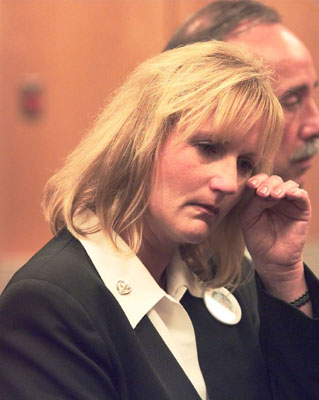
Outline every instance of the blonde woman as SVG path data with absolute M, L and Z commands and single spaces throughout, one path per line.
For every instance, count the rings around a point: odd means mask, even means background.
M 271 162 L 281 139 L 282 111 L 271 86 L 270 71 L 247 52 L 224 43 L 208 42 L 170 51 L 148 60 L 136 69 L 115 95 L 88 135 L 69 157 L 61 170 L 51 178 L 45 190 L 44 209 L 55 237 L 15 275 L 2 295 L 0 303 L 0 351 L 1 355 L 0 392 L 5 399 L 161 399 L 276 399 L 294 379 L 291 373 L 309 333 L 297 338 L 290 332 L 314 322 L 306 278 L 312 287 L 319 284 L 307 269 L 304 275 L 302 251 L 311 212 L 307 193 L 293 181 L 283 182 L 281 178 L 269 175 Z M 249 250 L 260 279 L 257 290 L 261 300 L 261 344 L 258 335 L 258 314 L 253 277 L 241 269 L 245 243 Z M 269 361 L 281 345 L 283 356 L 290 355 L 282 364 L 287 369 L 282 377 Z M 269 321 L 262 315 L 269 310 L 280 316 L 279 322 Z M 281 337 L 281 323 L 290 324 L 286 339 Z M 304 294 L 303 300 L 290 304 Z M 310 378 L 302 384 L 314 384 Z

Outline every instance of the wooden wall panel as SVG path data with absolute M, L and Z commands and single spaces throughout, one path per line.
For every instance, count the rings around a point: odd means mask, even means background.
M 17 253 L 26 254 L 32 253 L 50 237 L 47 225 L 43 220 L 40 205 L 43 187 L 48 178 L 89 127 L 94 117 L 105 102 L 108 95 L 140 61 L 158 52 L 163 41 L 163 0 L 106 0 L 45 0 L 2 0 L 1 50 L 2 68 L 4 78 L 2 88 L 4 106 L 1 113 L 3 149 L 1 160 L 1 170 L 6 172 L 1 177 L 2 194 L 0 242 L 1 256 L 7 257 Z M 28 120 L 21 115 L 19 107 L 19 89 L 25 80 L 34 78 L 43 86 L 43 114 L 38 120 Z

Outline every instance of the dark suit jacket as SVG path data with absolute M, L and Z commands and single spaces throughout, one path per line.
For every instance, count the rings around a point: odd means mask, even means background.
M 199 400 L 197 393 L 147 317 L 133 330 L 119 305 L 102 281 L 80 242 L 65 231 L 59 237 L 52 240 L 19 271 L 14 276 L 0 298 L 0 400 L 28 399 L 33 400 L 90 400 Z M 253 400 L 287 399 L 296 400 L 319 399 L 318 332 L 318 320 L 307 318 L 297 309 L 267 295 L 259 286 L 261 329 L 260 340 L 258 335 L 259 319 L 254 281 L 236 290 L 236 296 L 242 307 L 243 317 L 239 324 L 230 327 L 217 321 L 208 313 L 201 299 L 195 298 L 187 292 L 181 301 L 193 321 L 196 337 L 200 364 L 211 400 Z M 307 270 L 307 277 L 313 293 L 319 290 L 318 281 Z

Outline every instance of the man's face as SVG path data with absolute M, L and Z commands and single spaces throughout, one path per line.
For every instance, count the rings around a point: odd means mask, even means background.
M 304 174 L 312 166 L 312 158 L 318 153 L 319 145 L 319 112 L 313 98 L 313 93 L 318 84 L 317 77 L 311 56 L 309 52 L 300 40 L 281 24 L 261 24 L 252 26 L 242 25 L 232 34 L 226 37 L 225 41 L 248 45 L 250 49 L 259 54 L 274 67 L 276 82 L 276 93 L 282 105 L 285 117 L 284 134 L 282 143 L 275 159 L 274 172 L 279 175 L 285 180 L 292 179 L 303 185 Z

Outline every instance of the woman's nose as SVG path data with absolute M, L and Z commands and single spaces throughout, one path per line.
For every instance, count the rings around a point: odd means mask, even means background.
M 224 161 L 224 162 L 220 160 L 217 167 L 216 163 L 212 168 L 212 176 L 210 180 L 210 189 L 213 191 L 217 191 L 221 192 L 226 195 L 232 195 L 238 192 L 238 178 L 237 163 L 237 159 L 233 158 Z

